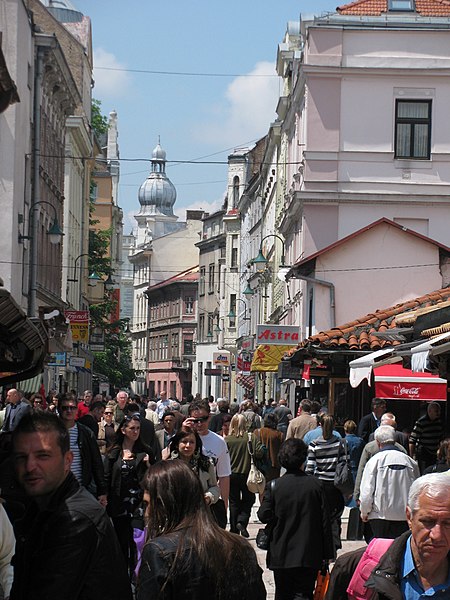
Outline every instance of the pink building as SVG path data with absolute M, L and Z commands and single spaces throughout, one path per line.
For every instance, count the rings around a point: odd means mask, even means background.
M 350 256 L 340 256 L 341 264 L 354 264 L 356 270 L 345 276 L 321 265 L 315 276 L 333 284 L 345 295 L 345 314 L 359 315 L 370 309 L 408 299 L 446 284 L 439 275 L 438 246 L 450 246 L 448 219 L 450 212 L 450 121 L 447 116 L 450 97 L 448 78 L 450 71 L 450 4 L 436 0 L 393 2 L 389 0 L 360 0 L 337 9 L 337 13 L 302 22 L 296 35 L 287 33 L 284 43 L 279 46 L 277 68 L 285 83 L 285 93 L 278 105 L 278 114 L 282 123 L 280 148 L 285 190 L 277 231 L 286 239 L 286 263 L 296 264 L 383 218 L 397 224 L 398 228 L 383 222 L 389 238 L 380 237 L 377 244 L 369 243 L 369 237 L 380 231 L 378 227 L 354 239 Z M 330 311 L 315 311 L 329 290 L 311 281 L 293 279 L 290 284 L 290 297 L 284 324 L 297 324 L 306 335 L 330 327 Z M 398 275 L 397 260 L 425 265 L 431 252 L 435 271 L 406 278 Z M 385 285 L 375 285 L 371 266 L 374 260 L 382 271 Z M 337 251 L 316 257 L 315 265 L 338 255 Z M 421 234 L 422 239 L 401 235 L 400 230 Z M 418 289 L 430 277 L 436 281 Z M 361 295 L 350 290 L 366 290 Z

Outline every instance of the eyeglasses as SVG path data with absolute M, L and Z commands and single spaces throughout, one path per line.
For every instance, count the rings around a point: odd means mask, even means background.
M 38 399 L 36 399 L 35 398 L 34 403 L 42 404 L 43 401 Z
M 72 405 L 64 405 L 66 406 L 61 406 L 60 409 L 62 411 L 73 411 L 77 410 L 77 407 Z
M 205 422 L 209 419 L 209 416 L 205 416 L 203 417 L 193 418 L 193 422 L 197 424 L 199 424 Z

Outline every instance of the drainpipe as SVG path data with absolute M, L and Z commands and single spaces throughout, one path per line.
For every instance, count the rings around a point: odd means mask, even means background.
M 312 277 L 305 276 L 296 274 L 293 278 L 305 281 L 314 285 L 316 284 L 328 287 L 330 291 L 330 317 L 331 327 L 329 328 L 334 328 L 336 324 L 335 319 L 335 287 L 333 283 L 323 280 Z

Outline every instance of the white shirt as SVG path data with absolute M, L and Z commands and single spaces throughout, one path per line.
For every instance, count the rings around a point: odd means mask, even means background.
M 200 436 L 203 447 L 203 453 L 212 460 L 216 468 L 216 473 L 218 478 L 230 476 L 231 474 L 231 467 L 229 454 L 227 445 L 222 437 L 211 431 L 210 431 L 205 435 Z
M 11 560 L 15 551 L 15 539 L 12 526 L 6 513 L 6 512 L 0 502 L 0 582 L 6 597 L 8 597 L 10 592 L 13 580 L 13 568 L 11 564 Z

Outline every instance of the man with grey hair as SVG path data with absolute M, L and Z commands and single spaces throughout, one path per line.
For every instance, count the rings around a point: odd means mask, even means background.
M 360 497 L 360 505 L 361 517 L 364 522 L 369 521 L 375 538 L 394 538 L 408 529 L 405 514 L 409 489 L 414 481 L 420 475 L 417 463 L 406 454 L 400 451 L 394 446 L 395 432 L 393 427 L 384 424 L 375 431 L 375 439 L 380 450 L 367 463 L 362 477 Z
M 399 536 L 377 561 L 365 585 L 374 592 L 374 599 L 395 598 L 409 600 L 425 598 L 450 598 L 450 477 L 448 473 L 432 473 L 416 479 L 411 486 L 408 496 L 406 514 L 409 530 Z M 347 600 L 347 587 L 366 547 L 339 556 L 334 566 L 325 600 Z

